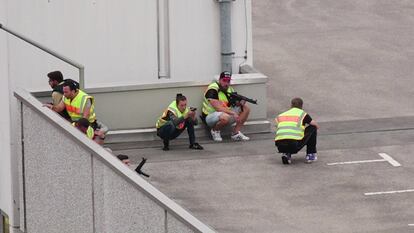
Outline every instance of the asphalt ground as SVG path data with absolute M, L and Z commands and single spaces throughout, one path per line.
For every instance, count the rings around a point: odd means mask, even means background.
M 414 123 L 414 118 L 404 117 L 395 119 L 391 118 L 322 123 L 318 139 L 318 161 L 311 164 L 305 164 L 304 151 L 294 155 L 292 165 L 283 165 L 274 145 L 272 133 L 251 135 L 251 140 L 247 142 L 233 142 L 228 139 L 221 143 L 214 143 L 209 139 L 203 138 L 198 141 L 206 148 L 201 151 L 189 150 L 187 139 L 178 139 L 171 144 L 171 151 L 161 151 L 162 141 L 117 144 L 111 145 L 115 154 L 123 153 L 130 156 L 134 164 L 132 168 L 144 157 L 149 158 L 142 170 L 150 175 L 148 181 L 208 225 L 220 232 L 382 232 L 414 232 L 414 228 L 409 224 L 414 224 L 414 185 L 412 181 L 414 174 L 414 159 L 411 154 L 414 149 L 414 128 L 403 127 Z M 402 165 L 397 168 L 381 157 L 379 153 L 385 153 Z M 331 165 L 327 164 L 355 161 L 357 163 Z M 369 193 L 384 192 L 397 191 L 392 193 L 365 195 Z M 374 127 L 378 124 L 383 127 Z
M 250 135 L 252 140 L 248 142 L 232 142 L 227 139 L 220 144 L 204 138 L 198 140 L 206 149 L 202 151 L 189 150 L 185 138 L 172 141 L 170 152 L 161 151 L 161 141 L 138 143 L 123 143 L 110 145 L 114 152 L 128 154 L 134 163 L 138 163 L 143 156 L 149 159 L 143 170 L 151 175 L 148 181 L 218 232 L 299 233 L 365 232 L 376 233 L 414 232 L 414 157 L 414 104 L 412 100 L 414 81 L 414 2 L 406 0 L 351 0 L 347 1 L 327 0 L 258 0 L 253 2 L 253 26 L 254 66 L 269 77 L 267 107 L 269 120 L 288 108 L 291 98 L 298 96 L 305 100 L 304 108 L 321 126 L 318 138 L 318 161 L 311 164 L 304 164 L 304 151 L 295 155 L 291 165 L 283 165 L 274 145 L 273 133 Z M 401 166 L 384 159 L 383 154 L 388 155 Z M 352 162 L 348 164 L 328 165 L 341 162 Z

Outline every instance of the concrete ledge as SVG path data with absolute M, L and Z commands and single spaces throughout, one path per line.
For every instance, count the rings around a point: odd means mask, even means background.
M 115 143 L 128 142 L 149 141 L 160 140 L 156 134 L 156 128 L 147 128 L 143 129 L 121 130 L 109 131 L 106 137 L 105 142 L 106 144 Z M 267 120 L 256 120 L 246 122 L 243 128 L 243 132 L 248 134 L 259 133 L 267 133 L 271 131 L 271 123 Z M 208 129 L 202 124 L 195 127 L 196 138 L 206 138 L 210 136 Z M 222 135 L 229 135 L 231 130 L 229 127 L 222 131 Z M 185 130 L 180 138 L 187 138 L 188 136 Z

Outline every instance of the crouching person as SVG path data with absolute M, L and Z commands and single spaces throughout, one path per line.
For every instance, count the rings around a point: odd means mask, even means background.
M 73 123 L 72 124 L 78 129 L 85 134 L 86 134 L 87 137 L 93 140 L 97 143 L 101 145 L 105 144 L 104 143 L 104 139 L 105 135 L 99 131 L 97 129 L 96 131 L 92 128 L 88 119 L 84 118 L 80 118 L 79 120 Z
M 317 160 L 317 152 L 316 148 L 317 138 L 317 130 L 319 129 L 319 125 L 302 109 L 303 105 L 303 100 L 300 98 L 295 98 L 291 100 L 291 108 L 287 111 L 282 113 L 275 119 L 277 126 L 275 140 L 275 145 L 278 149 L 279 153 L 282 153 L 282 160 L 283 164 L 291 164 L 291 155 L 299 152 L 306 144 L 306 157 L 305 157 L 307 164 Z
M 156 123 L 157 134 L 163 141 L 164 146 L 163 149 L 165 151 L 169 150 L 169 141 L 176 138 L 187 128 L 189 139 L 189 148 L 192 149 L 201 150 L 204 148 L 196 142 L 194 129 L 194 125 L 197 125 L 198 122 L 196 116 L 196 109 L 189 109 L 187 106 L 187 101 L 186 97 L 181 94 L 177 94 L 176 98 L 168 107 L 163 113 Z

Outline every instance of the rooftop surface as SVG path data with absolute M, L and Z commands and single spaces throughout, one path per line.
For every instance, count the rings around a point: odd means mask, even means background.
M 318 161 L 312 164 L 304 164 L 304 151 L 294 156 L 293 164 L 287 166 L 282 164 L 273 142 L 273 133 L 250 135 L 252 140 L 248 142 L 229 142 L 215 143 L 205 138 L 199 140 L 206 150 L 200 151 L 189 150 L 185 138 L 173 141 L 168 152 L 161 151 L 161 141 L 141 143 L 124 143 L 111 145 L 115 153 L 124 153 L 130 155 L 134 163 L 138 163 L 143 156 L 149 159 L 143 170 L 152 176 L 147 180 L 192 213 L 202 221 L 220 232 L 256 232 L 260 233 L 281 232 L 285 233 L 356 232 L 388 233 L 393 232 L 414 232 L 414 156 L 414 101 L 412 101 L 414 81 L 412 77 L 414 70 L 414 1 L 351 0 L 347 1 L 320 0 L 316 1 L 288 0 L 262 0 L 253 2 L 254 67 L 269 76 L 268 91 L 268 120 L 287 109 L 291 98 L 299 95 L 305 102 L 304 108 L 321 126 L 318 139 Z

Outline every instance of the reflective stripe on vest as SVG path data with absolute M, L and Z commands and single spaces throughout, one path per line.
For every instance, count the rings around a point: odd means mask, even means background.
M 159 128 L 163 126 L 169 119 L 167 119 L 168 115 L 168 111 L 170 111 L 178 118 L 183 117 L 188 113 L 189 109 L 190 108 L 186 108 L 184 112 L 180 112 L 176 104 L 176 101 L 174 100 L 163 113 L 161 117 L 157 120 L 156 124 L 156 128 Z M 183 129 L 185 124 L 185 122 L 183 122 L 176 126 L 177 129 Z
M 206 93 L 211 89 L 217 90 L 219 99 L 224 107 L 229 108 L 228 105 L 229 100 L 228 99 L 225 93 L 220 90 L 219 91 L 219 86 L 217 82 L 212 82 L 207 88 L 205 92 L 203 98 L 204 96 L 202 112 L 207 115 L 216 111 L 214 107 L 213 107 L 205 96 Z M 233 91 L 235 90 L 231 87 L 229 87 L 227 91 L 229 93 L 235 92 Z
M 304 136 L 305 126 L 303 126 L 303 121 L 306 114 L 302 109 L 296 108 L 291 108 L 291 109 L 281 114 L 276 118 L 278 122 L 275 139 L 275 141 L 286 139 L 301 140 Z
M 63 99 L 66 109 L 66 110 L 71 118 L 72 121 L 76 121 L 83 117 L 83 115 L 85 108 L 86 103 L 89 99 L 91 101 L 91 105 L 90 110 L 89 117 L 88 119 L 90 123 L 93 123 L 96 119 L 96 117 L 94 111 L 94 99 L 93 97 L 88 95 L 84 92 L 82 90 L 78 90 L 78 93 L 73 100 L 70 99 L 65 97 Z

